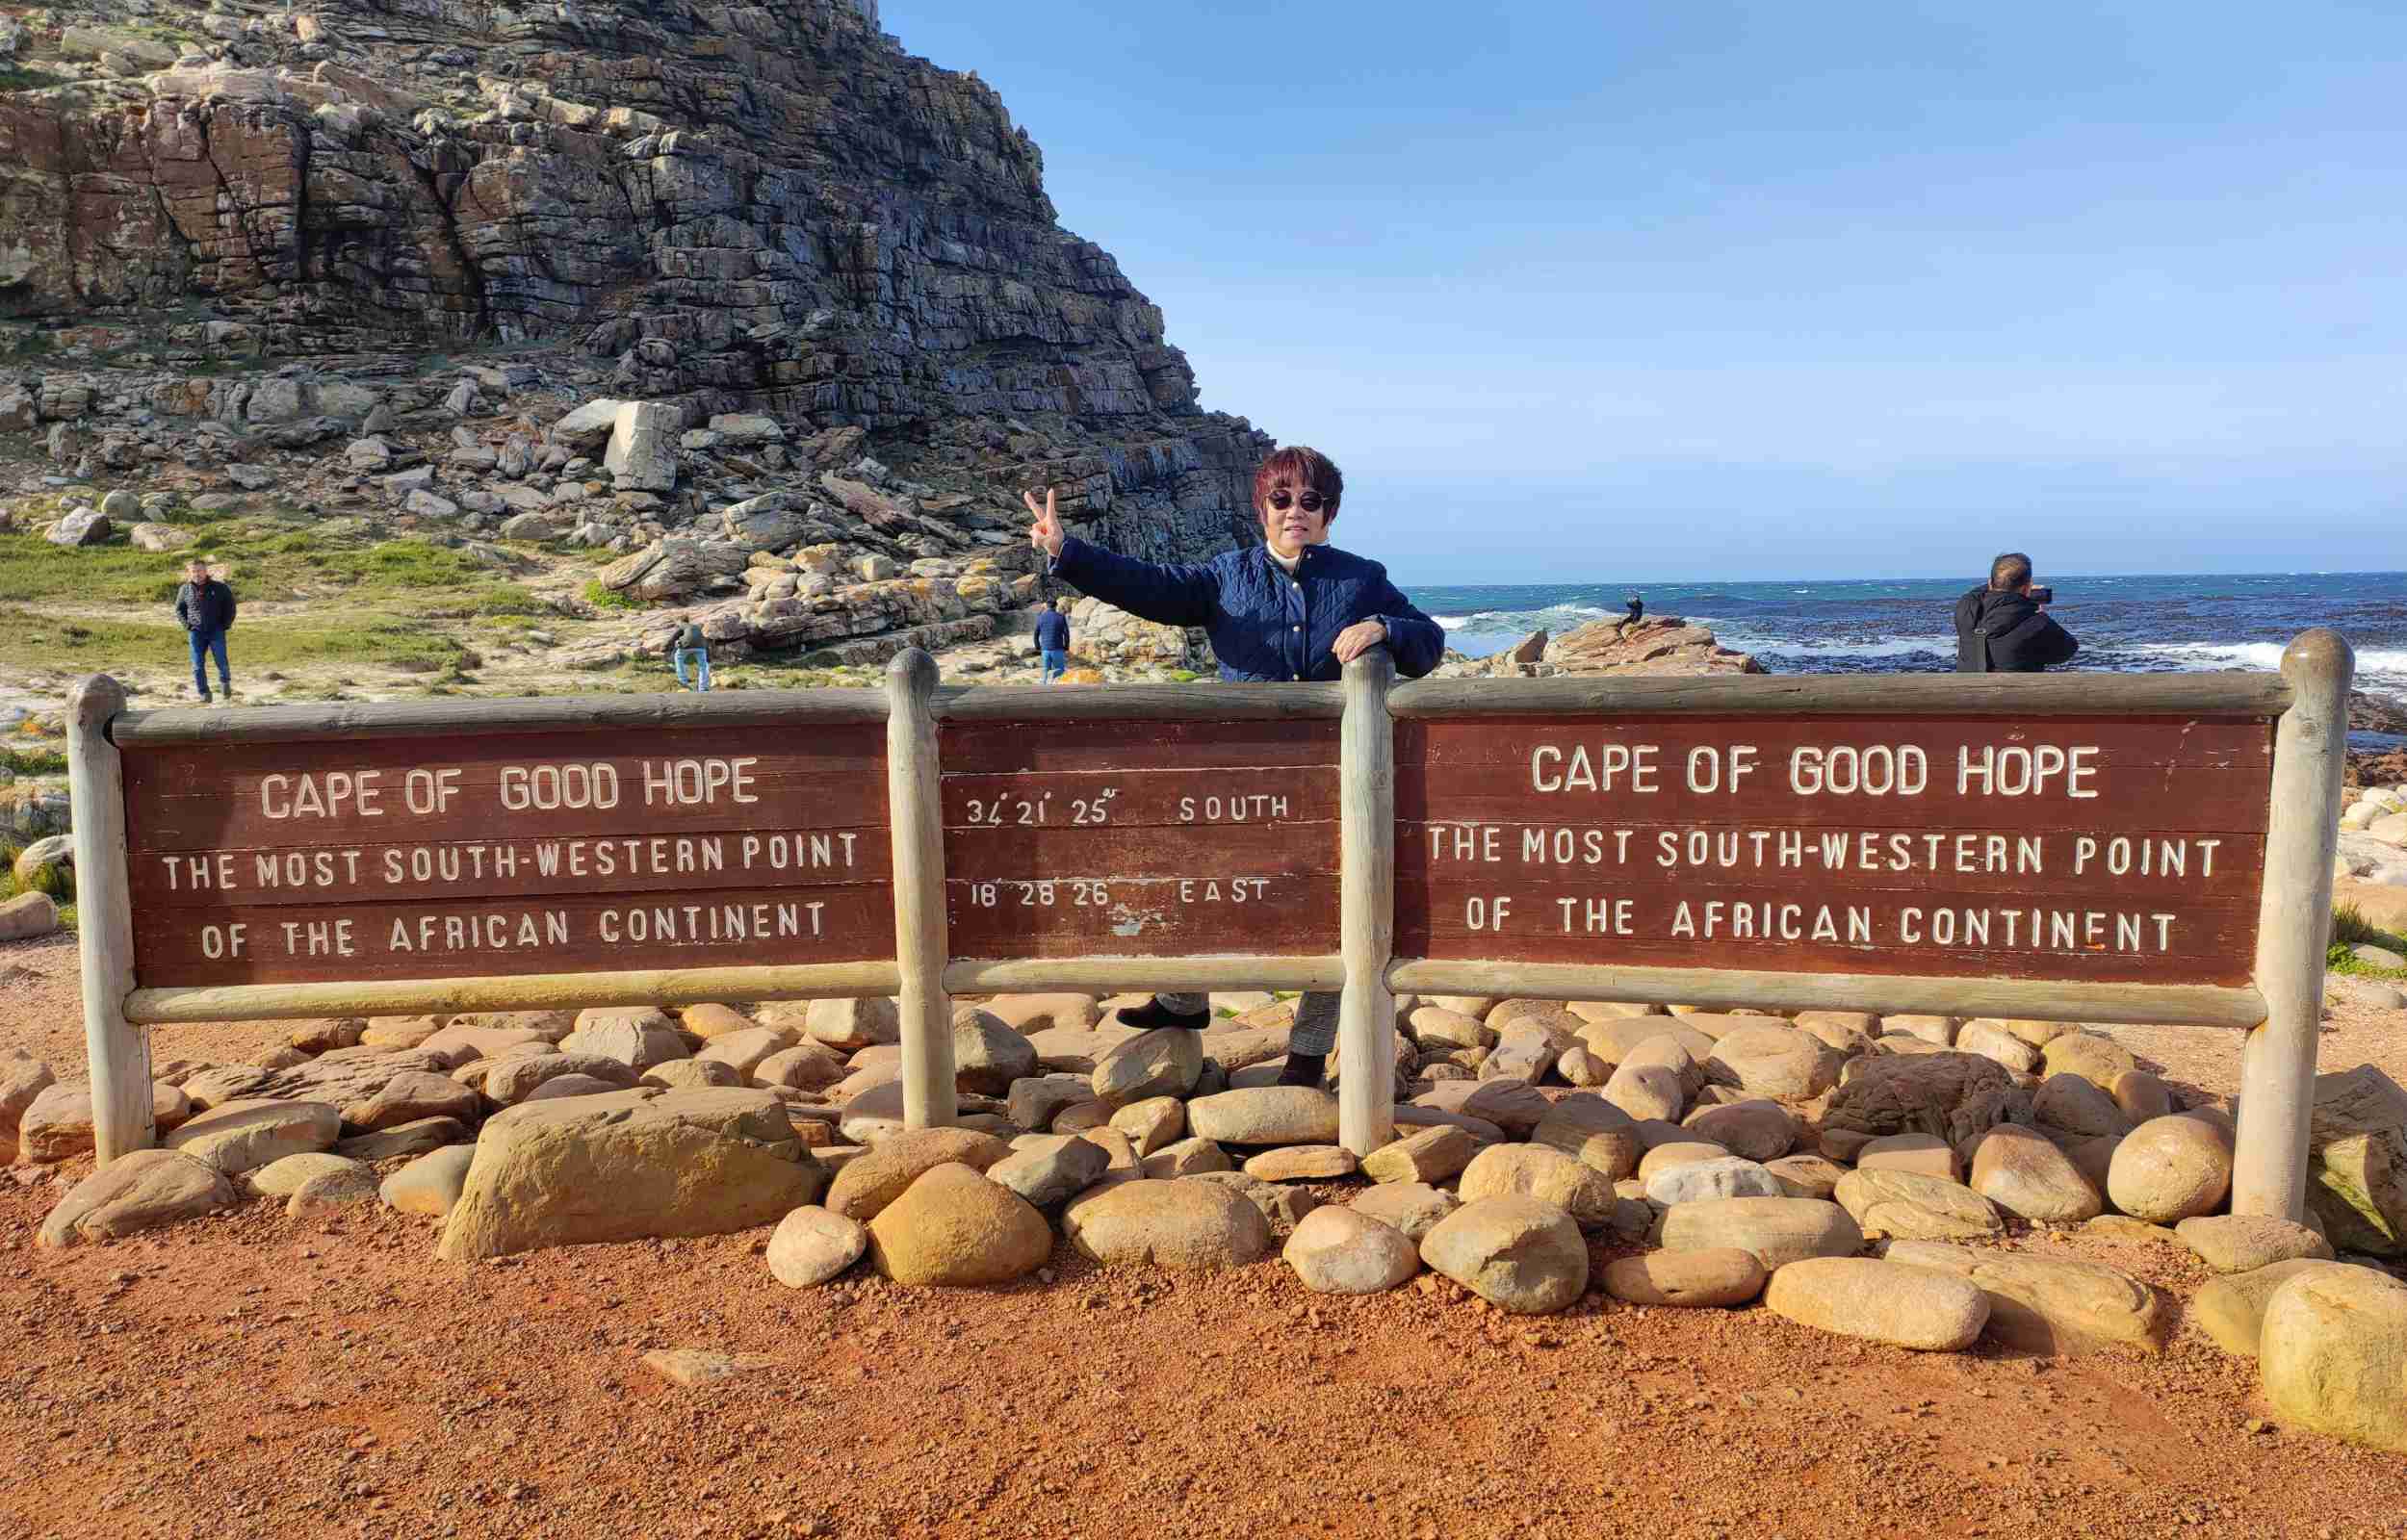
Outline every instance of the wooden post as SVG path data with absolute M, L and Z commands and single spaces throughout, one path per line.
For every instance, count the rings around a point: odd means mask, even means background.
M 888 773 L 905 1123 L 914 1128 L 952 1124 L 957 1113 L 950 1007 L 942 979 L 948 961 L 945 881 L 938 733 L 933 706 L 940 672 L 929 654 L 915 648 L 898 654 L 889 666 Z
M 1394 907 L 1394 740 L 1385 700 L 1394 675 L 1390 654 L 1380 647 L 1345 666 L 1340 755 L 1341 882 L 1341 952 L 1345 972 L 1338 1034 L 1340 1142 L 1358 1156 L 1368 1154 L 1393 1138 L 1396 1010 L 1385 980 L 1392 948 Z
M 2333 872 L 2343 775 L 2353 651 L 2339 633 L 2319 628 L 2296 637 L 2284 654 L 2280 671 L 2293 690 L 2292 705 L 2278 718 L 2254 981 L 2266 1005 L 2266 1018 L 2248 1034 L 2244 1049 L 2231 1212 L 2303 1220 L 2313 1091 L 2332 910 Z
M 81 679 L 70 691 L 68 711 L 70 789 L 83 1000 L 97 1165 L 105 1167 L 119 1156 L 156 1143 L 147 1033 L 127 1021 L 123 1007 L 135 984 L 121 754 L 109 735 L 110 723 L 127 703 L 123 686 L 105 674 Z

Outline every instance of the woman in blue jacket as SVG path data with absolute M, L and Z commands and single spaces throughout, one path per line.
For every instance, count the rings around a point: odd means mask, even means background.
M 1276 451 L 1257 469 L 1253 494 L 1264 540 L 1202 563 L 1155 564 L 1111 552 L 1062 531 L 1054 491 L 1048 488 L 1041 506 L 1031 492 L 1022 495 L 1033 521 L 1030 542 L 1048 556 L 1053 577 L 1150 622 L 1206 629 L 1225 681 L 1335 680 L 1346 663 L 1376 647 L 1387 647 L 1400 676 L 1418 679 L 1436 666 L 1443 653 L 1444 632 L 1389 581 L 1383 565 L 1326 544 L 1342 496 L 1342 477 L 1335 464 L 1311 448 L 1292 447 Z M 1299 1006 L 1281 1084 L 1319 1087 L 1334 1043 L 1339 994 L 1306 992 Z M 1204 994 L 1157 993 L 1148 1006 L 1119 1014 L 1130 1027 L 1203 1029 L 1210 1019 Z

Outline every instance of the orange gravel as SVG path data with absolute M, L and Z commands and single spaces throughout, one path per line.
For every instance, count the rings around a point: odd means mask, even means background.
M 1925 1356 L 1825 1337 L 1755 1311 L 1638 1310 L 1594 1297 L 1561 1317 L 1514 1319 L 1434 1278 L 1367 1299 L 1309 1296 L 1275 1260 L 1223 1275 L 1099 1270 L 1061 1247 L 1050 1278 L 994 1292 L 909 1292 L 870 1278 L 802 1293 L 776 1285 L 760 1257 L 767 1233 L 558 1250 L 468 1267 L 432 1257 L 433 1223 L 374 1208 L 302 1224 L 270 1202 L 107 1246 L 37 1251 L 32 1232 L 84 1161 L 28 1185 L 0 1178 L 8 1254 L 0 1299 L 0 1536 L 1655 1536 L 1720 1540 L 1909 1535 L 2244 1535 L 2279 1540 L 2407 1534 L 2407 1461 L 2264 1423 L 2252 1373 L 2186 1327 L 2162 1358 L 2027 1359 L 1994 1351 Z M 0 948 L 0 1043 L 35 1048 L 70 1075 L 80 1062 L 72 948 L 54 941 Z M 2222 1034 L 2115 1032 L 2200 1093 L 2230 1091 L 2238 1041 Z M 2184 1297 L 2207 1275 L 2178 1245 L 2031 1238 L 2121 1266 Z M 771 1367 L 697 1390 L 676 1389 L 639 1362 L 664 1346 L 761 1355 Z M 282 1038 L 282 1025 L 163 1030 L 158 1056 L 232 1060 Z M 2400 1074 L 2398 1020 L 2343 1020 L 2323 1045 L 2326 1068 L 2359 1062 L 2362 1032 Z

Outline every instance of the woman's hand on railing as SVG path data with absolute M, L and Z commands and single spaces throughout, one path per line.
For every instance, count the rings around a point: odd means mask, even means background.
M 1054 489 L 1048 487 L 1043 504 L 1039 504 L 1032 492 L 1023 492 L 1023 500 L 1034 521 L 1029 532 L 1031 546 L 1042 551 L 1049 557 L 1059 557 L 1066 538 L 1056 515 L 1056 497 Z
M 1349 663 L 1387 639 L 1387 630 L 1382 619 L 1371 618 L 1348 627 L 1338 634 L 1333 645 L 1333 654 L 1341 664 Z

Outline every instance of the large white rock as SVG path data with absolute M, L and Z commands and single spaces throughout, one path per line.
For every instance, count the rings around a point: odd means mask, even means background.
M 2301 1272 L 2275 1291 L 2266 1306 L 2259 1349 L 2260 1368 L 2267 1399 L 2286 1421 L 2373 1448 L 2407 1454 L 2407 1284 L 2367 1268 L 2347 1267 Z
M 678 439 L 683 416 L 681 409 L 664 403 L 632 402 L 622 404 L 615 416 L 603 468 L 613 475 L 618 490 L 669 491 L 677 484 L 679 454 Z

